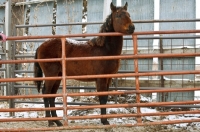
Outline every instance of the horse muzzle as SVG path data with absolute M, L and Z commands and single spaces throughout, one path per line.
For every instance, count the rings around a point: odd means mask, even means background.
M 134 33 L 135 27 L 132 23 L 130 26 L 129 24 L 129 27 L 127 31 L 128 34 L 130 34 Z

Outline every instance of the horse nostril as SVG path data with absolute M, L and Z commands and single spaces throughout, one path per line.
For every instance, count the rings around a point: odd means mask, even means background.
M 129 30 L 128 31 L 129 33 L 133 33 L 135 29 L 135 26 L 131 24 L 130 26 L 129 24 Z
M 134 25 L 130 25 L 129 28 L 129 29 L 134 31 L 135 30 L 135 26 Z

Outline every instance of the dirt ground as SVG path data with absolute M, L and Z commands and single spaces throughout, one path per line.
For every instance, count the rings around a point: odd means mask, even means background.
M 61 130 L 49 131 L 52 132 L 58 131 L 61 132 L 199 132 L 200 130 L 200 128 L 199 128 L 195 126 L 189 126 L 180 128 L 176 128 L 172 125 L 167 125 L 169 126 L 164 125 L 162 126 L 154 126 L 136 127 L 120 127 L 108 129 L 98 129 L 76 130 Z M 5 128 L 11 128 L 15 127 L 26 128 L 42 128 L 47 126 L 47 122 L 45 121 L 40 121 L 38 122 L 20 122 L 4 123 L 0 123 L 0 129 Z M 81 124 L 73 123 L 69 125 L 79 125 Z M 95 124 L 84 124 L 87 125 L 95 125 Z M 97 124 L 96 125 L 100 125 L 101 124 Z M 27 131 L 29 131 L 28 129 Z
M 63 132 L 129 132 L 127 131 L 134 132 L 199 132 L 200 130 L 200 124 L 199 122 L 197 123 L 193 123 L 181 125 L 182 124 L 170 125 L 163 125 L 153 126 L 133 127 L 119 127 L 107 129 L 88 129 L 82 130 L 84 129 L 72 130 L 55 130 L 50 132 L 58 132 L 56 131 Z M 49 125 L 47 125 L 47 121 L 26 121 L 22 122 L 0 122 L 0 132 L 2 129 L 21 128 L 27 129 L 27 131 L 30 131 L 29 128 L 45 128 Z M 99 119 L 95 119 L 91 120 L 87 119 L 89 120 L 84 120 L 68 121 L 68 125 L 71 126 L 102 126 Z M 130 117 L 130 118 L 113 119 L 109 119 L 110 124 L 118 124 L 116 125 L 125 124 L 134 124 L 136 123 L 136 119 L 134 117 Z M 79 116 L 84 115 L 95 114 L 100 113 L 100 112 L 99 108 L 98 110 L 81 110 L 71 111 L 69 116 Z M 18 116 L 12 118 L 26 118 L 34 114 L 35 114 L 39 117 L 44 117 L 44 112 L 40 112 L 36 113 L 32 112 L 28 112 L 26 113 L 18 114 Z M 97 99 L 92 97 L 90 98 L 81 98 L 77 97 L 72 100 L 73 101 L 80 101 L 84 102 L 86 100 L 92 102 L 97 102 Z M 128 109 L 116 109 L 116 111 L 109 111 L 110 114 L 115 113 L 123 113 L 124 111 L 124 115 L 127 111 L 132 112 L 135 110 L 132 108 Z M 132 102 L 135 98 L 131 96 L 130 97 L 126 97 L 126 100 L 123 99 L 123 97 L 120 97 L 118 101 L 119 102 L 123 104 L 123 103 L 127 103 L 126 101 L 130 99 L 131 99 Z M 25 104 L 19 104 L 18 107 L 21 108 L 30 108 L 35 105 L 33 104 L 29 104 L 31 105 Z M 10 118 L 10 117 L 5 114 L 0 113 L 0 118 Z M 6 103 L 1 103 L 1 107 L 0 108 L 8 108 L 8 104 Z M 152 122 L 152 120 L 148 120 L 147 122 Z M 109 99 L 112 100 L 112 98 Z M 147 119 L 149 118 L 144 118 Z

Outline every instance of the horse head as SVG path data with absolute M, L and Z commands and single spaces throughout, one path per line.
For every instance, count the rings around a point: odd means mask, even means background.
M 132 34 L 134 32 L 135 28 L 135 27 L 131 20 L 130 15 L 127 11 L 128 4 L 126 1 L 126 4 L 122 7 L 118 7 L 114 6 L 112 2 L 111 1 L 110 7 L 112 11 L 112 19 L 113 27 L 116 33 L 117 32 L 118 32 L 126 34 Z

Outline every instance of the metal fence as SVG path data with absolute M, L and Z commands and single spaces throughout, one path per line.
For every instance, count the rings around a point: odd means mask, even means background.
M 82 18 L 84 14 L 82 10 L 84 0 L 60 0 L 56 2 L 51 0 L 41 2 L 37 1 L 21 2 L 16 3 L 15 6 L 20 6 L 19 10 L 22 10 L 23 17 L 20 21 L 20 25 L 16 24 L 16 28 L 13 35 L 17 36 L 21 30 L 23 35 L 44 35 L 74 33 L 81 33 L 84 25 L 87 25 L 87 33 L 97 33 L 102 22 L 103 10 L 103 0 L 87 0 L 87 21 L 85 24 Z M 172 29 L 180 30 L 181 29 L 195 29 L 195 23 L 199 21 L 199 19 L 195 19 L 195 0 L 188 0 L 184 1 L 180 0 L 171 0 L 168 2 L 161 0 L 159 2 L 159 10 L 155 9 L 156 0 L 142 0 L 138 1 L 130 0 L 122 0 L 122 5 L 127 1 L 129 6 L 128 10 L 130 13 L 132 20 L 136 20 L 134 22 L 136 26 L 136 31 L 151 31 L 155 30 L 155 23 L 159 23 L 159 30 Z M 195 34 L 189 34 L 186 36 L 175 36 L 181 39 L 173 39 L 174 36 L 162 36 L 156 37 L 152 35 L 138 37 L 139 39 L 138 45 L 139 49 L 139 53 L 158 53 L 156 52 L 173 53 L 196 52 L 198 49 L 195 42 L 196 38 L 191 36 Z M 189 57 L 180 60 L 180 58 L 167 58 L 162 60 L 157 58 L 139 59 L 139 71 L 166 70 L 175 70 L 186 69 L 191 70 L 196 69 L 195 64 L 195 57 Z M 183 87 L 188 86 L 187 80 L 191 80 L 196 83 L 190 83 L 190 85 L 198 85 L 198 79 L 192 75 L 186 75 L 182 76 L 167 76 L 141 77 L 144 78 L 140 82 L 143 87 L 163 87 L 174 86 Z M 17 59 L 31 59 L 35 53 L 35 49 L 45 40 L 33 41 L 16 41 L 13 50 L 12 58 Z M 10 76 L 15 77 L 27 76 L 32 76 L 33 64 L 18 64 L 12 66 Z M 30 90 L 26 89 L 32 85 L 31 80 L 30 82 L 23 82 L 12 84 L 11 88 L 15 88 L 14 89 L 12 94 L 28 94 Z M 176 100 L 193 100 L 196 93 L 191 92 L 189 96 L 181 93 L 166 94 L 164 99 L 173 101 Z M 120 72 L 134 70 L 133 64 L 134 64 L 133 60 L 121 60 Z M 133 78 L 118 78 L 118 87 L 128 87 L 135 86 L 131 83 Z M 133 53 L 132 43 L 130 38 L 125 38 L 123 50 L 123 54 Z M 71 86 L 80 86 L 81 82 L 75 82 L 71 81 Z M 160 20 L 155 20 L 155 12 L 158 12 Z M 4 8 L 0 8 L 0 14 L 4 16 Z M 89 87 L 94 86 L 94 84 L 83 84 Z M 79 38 L 79 40 L 86 40 L 85 38 Z M 184 11 L 179 7 L 185 7 Z M 158 93 L 157 98 L 161 98 Z M 112 1 L 116 4 L 116 0 Z M 12 16 L 18 15 L 16 13 Z M 85 89 L 85 91 L 91 91 L 86 89 Z M 171 15 L 173 11 L 174 15 Z M 161 78 L 163 78 L 161 82 Z
M 54 120 L 63 120 L 65 127 L 43 128 L 27 128 L 30 130 L 51 130 L 74 129 L 102 128 L 108 128 L 112 127 L 125 126 L 129 127 L 134 126 L 141 126 L 147 124 L 142 122 L 141 117 L 146 116 L 176 115 L 185 113 L 190 114 L 195 114 L 199 113 L 199 110 L 188 111 L 168 112 L 146 113 L 141 113 L 140 108 L 144 107 L 176 105 L 182 105 L 199 104 L 200 102 L 199 100 L 195 101 L 162 102 L 142 103 L 140 101 L 140 94 L 145 93 L 150 93 L 154 92 L 158 93 L 167 92 L 182 92 L 195 91 L 200 90 L 198 86 L 183 88 L 176 87 L 170 88 L 152 90 L 141 90 L 139 82 L 141 76 L 149 76 L 180 75 L 195 74 L 199 74 L 200 72 L 199 70 L 164 71 L 143 72 L 139 72 L 138 65 L 138 59 L 151 58 L 156 57 L 160 58 L 189 57 L 200 56 L 200 53 L 166 53 L 138 54 L 138 35 L 157 34 L 178 34 L 199 33 L 200 30 L 176 30 L 174 31 L 158 31 L 140 32 L 136 32 L 132 35 L 133 41 L 133 45 L 134 49 L 133 54 L 116 56 L 92 57 L 88 57 L 66 58 L 64 57 L 56 59 L 28 60 L 30 59 L 20 60 L 1 60 L 0 64 L 30 63 L 37 62 L 44 62 L 61 61 L 86 60 L 99 60 L 122 59 L 134 59 L 134 71 L 126 73 L 111 74 L 103 75 L 97 75 L 75 76 L 67 76 L 64 74 L 60 77 L 54 77 L 34 78 L 30 77 L 20 78 L 10 78 L 0 79 L 1 82 L 14 82 L 23 81 L 46 80 L 63 80 L 62 94 L 42 95 L 29 95 L 7 96 L 1 96 L 0 99 L 6 99 L 29 98 L 56 97 L 62 97 L 64 102 L 65 102 L 67 97 L 82 96 L 88 96 L 109 95 L 136 94 L 136 103 L 118 104 L 97 105 L 83 106 L 69 106 L 67 103 L 63 103 L 63 107 L 50 108 L 50 109 L 63 110 L 63 116 L 68 118 L 59 117 L 49 118 L 8 118 L 0 119 L 0 122 L 21 121 L 31 121 Z M 109 92 L 75 93 L 66 93 L 66 79 L 94 78 L 104 78 L 106 77 L 118 78 L 127 77 L 135 77 L 134 84 L 135 82 L 135 90 L 133 89 L 129 91 L 113 91 Z M 137 123 L 135 124 L 129 124 L 102 126 L 68 126 L 68 121 L 73 120 L 103 118 L 105 117 L 108 118 L 131 117 L 136 117 Z M 85 109 L 102 108 L 107 108 L 132 107 L 137 107 L 137 113 L 131 114 L 116 114 L 106 115 L 76 116 L 67 116 L 67 110 L 78 109 Z M 102 33 L 100 34 L 77 34 L 65 35 L 43 36 L 34 36 L 8 37 L 8 40 L 38 39 L 51 38 L 62 38 L 62 49 L 65 45 L 65 38 L 68 37 L 90 36 L 109 35 L 123 35 L 119 33 Z M 198 122 L 200 121 L 200 119 L 196 119 L 190 120 L 174 120 L 159 122 L 148 122 L 149 125 L 164 124 L 168 124 Z M 8 112 L 31 111 L 42 111 L 47 109 L 45 108 L 16 108 L 11 109 L 1 109 L 0 112 Z M 8 130 L 23 131 L 27 131 L 23 128 L 17 128 L 13 129 Z M 62 67 L 65 67 L 66 63 L 62 63 Z M 0 131 L 4 131 L 3 127 Z M 63 54 L 65 54 L 63 49 Z
M 129 5 L 129 10 L 131 17 L 137 28 L 136 32 L 138 47 L 133 47 L 132 37 L 128 36 L 124 37 L 123 55 L 117 58 L 121 58 L 121 64 L 120 69 L 117 75 L 107 75 L 114 78 L 110 90 L 114 90 L 110 95 L 121 94 L 136 94 L 139 103 L 139 94 L 152 97 L 156 95 L 156 101 L 161 103 L 139 104 L 141 103 L 131 104 L 109 105 L 104 107 L 138 107 L 138 114 L 127 114 L 126 116 L 132 116 L 136 117 L 158 115 L 168 115 L 168 112 L 156 113 L 140 113 L 139 107 L 147 106 L 151 106 L 187 108 L 199 108 L 199 101 L 195 101 L 195 94 L 199 89 L 200 83 L 199 78 L 198 63 L 196 63 L 195 58 L 198 59 L 200 51 L 196 40 L 200 38 L 200 36 L 194 34 L 199 32 L 197 29 L 195 32 L 195 25 L 200 19 L 196 19 L 195 14 L 195 0 L 169 0 L 171 1 L 160 0 L 159 7 L 159 20 L 155 20 L 155 0 L 144 0 L 136 1 L 132 0 L 122 0 L 122 4 L 128 1 Z M 75 2 L 66 0 L 59 0 L 56 6 L 54 0 L 48 0 L 42 3 L 38 2 L 30 4 L 17 3 L 16 6 L 21 4 L 20 9 L 22 8 L 24 15 L 20 24 L 16 24 L 14 32 L 14 36 L 18 35 L 21 37 L 11 37 L 7 38 L 12 42 L 12 60 L 6 60 L 5 56 L 7 52 L 0 50 L 1 62 L 0 73 L 3 73 L 0 83 L 1 96 L 0 100 L 4 101 L 9 99 L 10 109 L 1 109 L 2 112 L 36 110 L 46 110 L 42 108 L 32 109 L 15 109 L 16 103 L 44 103 L 34 99 L 44 95 L 37 95 L 36 88 L 32 82 L 35 78 L 32 78 L 33 70 L 32 59 L 35 53 L 35 49 L 46 39 L 55 37 L 62 38 L 61 34 L 72 34 L 64 37 L 72 37 L 77 40 L 87 40 L 92 36 L 99 35 L 97 34 L 73 34 L 82 32 L 83 26 L 87 25 L 87 33 L 97 33 L 102 22 L 103 11 L 103 2 L 99 0 L 87 0 L 87 22 L 82 22 L 82 8 L 83 0 L 75 0 Z M 93 83 L 84 83 L 71 81 L 72 77 L 66 77 L 67 81 L 67 90 L 72 89 L 73 92 L 85 91 L 86 93 L 67 93 L 68 96 L 89 95 L 93 94 L 95 88 Z M 81 108 L 77 106 L 66 109 L 76 108 L 77 109 L 100 107 L 93 104 L 80 102 L 78 103 L 68 102 L 68 105 L 92 105 Z M 180 121 L 162 122 L 161 124 L 170 124 L 200 121 L 198 120 L 186 120 Z M 159 23 L 159 30 L 165 30 L 170 29 L 174 31 L 167 31 L 153 32 L 155 29 L 155 23 Z M 5 12 L 4 5 L 0 7 L 0 17 L 4 18 Z M 1 119 L 0 122 L 13 121 L 21 121 L 24 119 Z M 138 117 L 138 123 L 129 125 L 124 124 L 124 126 L 144 125 Z M 6 65 L 11 68 L 11 73 L 6 78 Z M 62 84 L 58 94 L 53 96 L 65 97 L 65 94 L 60 94 L 62 91 Z M 110 118 L 124 116 L 120 115 L 106 115 Z M 175 112 L 169 114 L 184 114 L 186 111 Z M 53 128 L 41 128 L 33 130 L 49 130 Z M 15 98 L 27 98 L 27 100 L 18 100 Z M 192 114 L 200 112 L 198 111 L 188 111 Z M 68 117 L 69 120 L 75 120 L 75 117 Z M 0 24 L 0 29 L 3 29 L 4 23 Z M 55 36 L 38 36 L 41 35 L 51 35 L 56 34 Z M 182 28 L 190 30 L 181 32 Z M 32 120 L 47 120 L 45 119 L 29 119 Z M 79 119 L 85 119 L 88 118 L 84 116 Z M 92 118 L 102 117 L 100 116 L 88 117 Z M 3 0 L 0 4 L 4 3 L 7 0 Z M 106 93 L 94 93 L 96 95 Z M 55 12 L 55 5 L 57 8 L 57 12 Z M 150 31 L 148 32 L 137 32 L 139 31 Z M 176 102 L 171 104 L 170 100 Z M 62 110 L 64 108 L 53 108 Z M 66 130 L 71 128 L 65 126 Z M 183 6 L 186 10 L 181 10 Z M 52 17 L 56 17 L 54 22 Z M 5 43 L 0 43 L 5 47 Z M 132 55 L 137 51 L 137 55 Z M 12 97 L 4 95 L 14 95 Z M 160 124 L 157 122 L 152 123 L 153 124 Z M 138 63 L 138 69 L 135 68 Z M 117 98 L 115 98 L 115 103 L 117 102 Z M 26 16 L 27 12 L 31 13 Z M 9 89 L 5 88 L 9 85 Z M 124 90 L 122 91 L 114 91 L 116 90 Z M 18 94 L 22 96 L 14 96 Z M 61 120 L 61 117 L 56 118 Z M 134 44 L 137 43 L 135 39 Z M 93 126 L 87 128 L 94 128 Z M 55 130 L 61 128 L 54 128 Z M 107 127 L 113 127 L 113 125 Z M 23 34 L 20 33 L 22 30 Z

